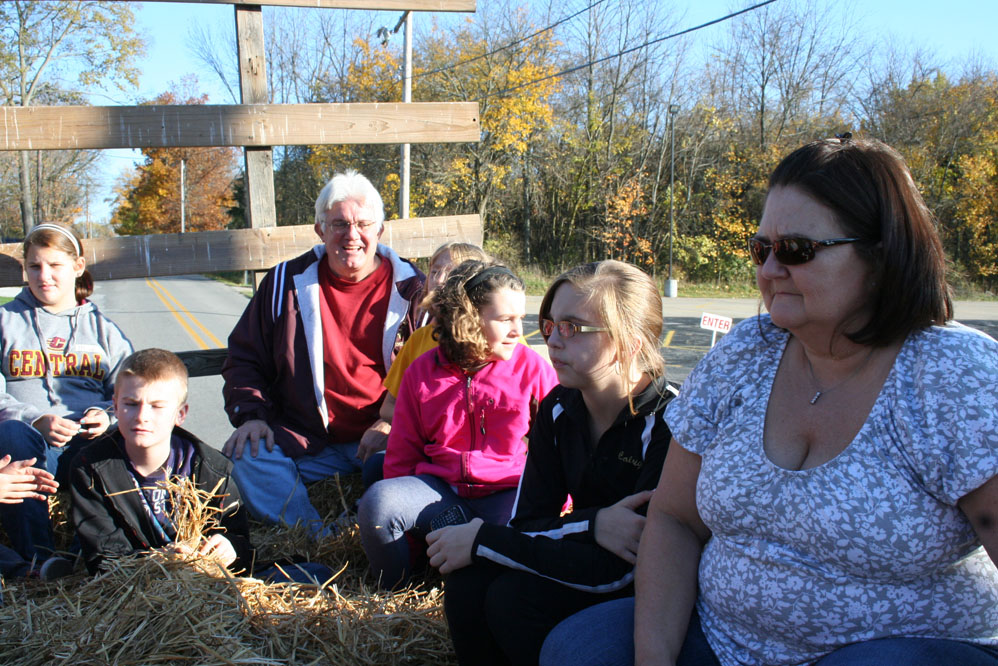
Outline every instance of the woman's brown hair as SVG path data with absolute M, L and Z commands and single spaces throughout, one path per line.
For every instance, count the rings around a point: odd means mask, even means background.
M 768 188 L 795 187 L 832 211 L 846 236 L 861 238 L 855 246 L 860 257 L 872 267 L 873 279 L 869 308 L 872 316 L 860 329 L 845 333 L 849 339 L 859 344 L 885 346 L 931 324 L 942 324 L 952 318 L 952 303 L 945 277 L 945 256 L 932 214 L 926 205 L 901 155 L 878 140 L 843 137 L 815 141 L 796 150 L 781 161 L 771 176 Z

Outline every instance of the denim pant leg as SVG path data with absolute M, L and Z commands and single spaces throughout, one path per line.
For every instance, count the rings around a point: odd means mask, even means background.
M 407 531 L 414 530 L 423 535 L 429 532 L 430 521 L 439 513 L 456 504 L 461 506 L 469 516 L 474 514 L 470 506 L 452 490 L 448 484 L 437 477 L 429 475 L 421 475 L 384 479 L 372 485 L 361 498 L 358 510 L 358 520 L 363 548 L 369 560 L 371 573 L 385 589 L 407 583 L 411 574 L 410 549 L 406 535 Z
M 337 473 L 355 471 L 356 467 L 339 447 L 348 445 L 329 446 L 316 456 L 303 456 L 297 459 L 290 458 L 277 446 L 269 452 L 261 441 L 257 457 L 252 457 L 246 450 L 241 458 L 233 459 L 233 477 L 251 515 L 261 521 L 273 523 L 282 522 L 289 525 L 302 524 L 316 534 L 323 534 L 326 530 L 318 513 L 310 501 L 304 483 L 314 481 Z
M 365 490 L 378 481 L 384 479 L 383 467 L 385 456 L 385 451 L 373 453 L 363 464 L 362 471 L 362 483 Z
M 4 578 L 24 577 L 28 572 L 31 566 L 20 555 L 10 548 L 0 545 L 0 574 Z
M 549 633 L 542 646 L 539 661 L 540 666 L 559 666 L 565 664 L 576 666 L 631 666 L 634 662 L 634 645 L 633 641 L 634 627 L 634 598 L 630 597 L 594 605 L 571 616 L 561 622 Z
M 466 499 L 466 504 L 471 510 L 468 518 L 478 517 L 488 524 L 507 525 L 511 517 L 511 513 L 516 499 L 516 491 L 511 489 L 494 493 L 480 498 Z
M 941 664 L 958 664 L 962 666 L 998 666 L 998 649 L 944 639 L 910 638 L 899 638 L 887 638 L 856 643 L 839 648 L 816 662 L 816 666 L 880 666 L 884 664 L 903 664 L 907 666 L 937 666 Z
M 27 499 L 17 504 L 0 504 L 0 520 L 14 548 L 21 557 L 29 561 L 34 558 L 39 563 L 49 557 L 54 549 L 54 540 L 49 515 L 48 502 L 44 500 Z M 49 446 L 40 433 L 32 427 L 20 421 L 11 420 L 0 423 L 0 456 L 10 455 L 12 461 L 36 458 L 35 466 L 56 474 L 63 448 Z

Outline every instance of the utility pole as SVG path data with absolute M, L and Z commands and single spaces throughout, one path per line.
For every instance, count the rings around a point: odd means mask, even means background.
M 675 155 L 675 118 L 679 111 L 680 107 L 675 104 L 670 104 L 668 110 L 671 122 L 670 143 L 670 223 L 669 246 L 669 262 L 666 295 L 669 298 L 676 298 L 678 294 L 678 287 L 677 280 L 673 280 L 673 242 L 675 229 L 674 216 L 674 177 Z
M 89 183 L 84 183 L 85 191 L 85 208 L 86 230 L 86 237 L 89 239 L 93 237 L 91 220 L 89 210 Z
M 181 158 L 180 181 L 180 233 L 185 233 L 185 159 Z
M 403 103 L 410 103 L 412 99 L 412 11 L 406 11 L 403 16 L 404 24 L 404 68 L 403 91 Z M 402 220 L 408 218 L 410 213 L 409 197 L 410 191 L 410 144 L 406 143 L 401 145 L 401 170 L 399 200 L 399 215 Z

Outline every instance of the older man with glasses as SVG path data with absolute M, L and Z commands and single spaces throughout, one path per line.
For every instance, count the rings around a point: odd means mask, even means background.
M 263 521 L 305 525 L 318 538 L 331 533 L 309 499 L 304 483 L 358 470 L 371 454 L 384 448 L 390 426 L 377 416 L 384 393 L 382 381 L 395 355 L 414 327 L 414 312 L 424 280 L 423 273 L 379 241 L 384 229 L 384 210 L 380 194 L 366 178 L 353 170 L 335 175 L 320 192 L 317 202 L 315 231 L 323 242 L 301 256 L 271 268 L 229 338 L 229 354 L 223 369 L 225 408 L 235 429 L 222 451 L 234 460 L 234 476 L 251 514 Z

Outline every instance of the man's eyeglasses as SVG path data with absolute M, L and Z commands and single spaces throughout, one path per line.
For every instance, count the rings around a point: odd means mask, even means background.
M 335 231 L 339 233 L 345 232 L 350 226 L 355 226 L 360 233 L 369 231 L 379 223 L 369 220 L 353 222 L 348 222 L 344 220 L 333 220 L 326 223 Z
M 798 265 L 811 261 L 819 248 L 856 242 L 862 239 L 853 237 L 819 240 L 814 240 L 798 237 L 783 238 L 769 243 L 753 237 L 748 239 L 748 247 L 753 263 L 757 265 L 763 265 L 772 250 L 778 262 L 784 265 Z
M 582 325 L 569 321 L 563 321 L 555 322 L 549 319 L 541 319 L 540 325 L 542 336 L 546 339 L 551 336 L 556 326 L 561 338 L 572 338 L 578 333 L 601 332 L 606 332 L 610 330 L 605 327 Z

